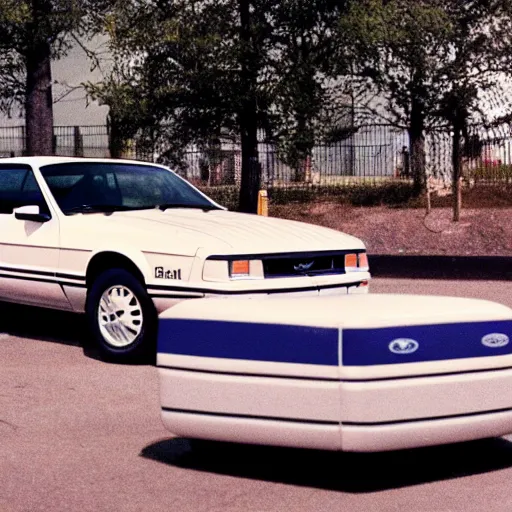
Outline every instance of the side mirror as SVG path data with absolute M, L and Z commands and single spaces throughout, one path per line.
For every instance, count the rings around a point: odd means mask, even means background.
M 30 221 L 43 223 L 49 221 L 51 218 L 51 216 L 45 213 L 41 213 L 39 206 L 35 205 L 27 205 L 14 209 L 15 218 L 19 220 L 26 220 Z

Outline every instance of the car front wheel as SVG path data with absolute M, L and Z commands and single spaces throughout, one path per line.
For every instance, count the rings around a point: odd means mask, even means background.
M 123 269 L 110 269 L 100 274 L 94 281 L 89 291 L 86 309 L 88 319 L 94 338 L 103 358 L 114 362 L 125 363 L 143 363 L 154 362 L 156 354 L 157 315 L 153 304 L 142 283 L 129 272 Z

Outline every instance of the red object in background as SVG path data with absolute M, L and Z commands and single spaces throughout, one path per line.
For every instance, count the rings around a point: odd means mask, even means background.
M 483 165 L 486 166 L 498 166 L 502 165 L 502 161 L 500 160 L 496 160 L 484 159 L 483 161 Z

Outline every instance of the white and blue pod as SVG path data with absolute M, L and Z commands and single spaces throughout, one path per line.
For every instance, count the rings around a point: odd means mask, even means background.
M 163 423 L 170 431 L 181 436 L 239 442 L 349 451 L 380 451 L 446 443 L 502 435 L 512 431 L 512 310 L 502 305 L 484 300 L 425 296 L 369 294 L 337 297 L 240 299 L 201 299 L 183 302 L 160 315 L 158 347 L 158 365 Z

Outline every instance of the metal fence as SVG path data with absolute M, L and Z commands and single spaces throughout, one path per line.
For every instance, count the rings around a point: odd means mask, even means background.
M 55 155 L 62 156 L 110 157 L 109 139 L 107 126 L 54 126 L 54 138 L 53 142 Z M 21 156 L 25 153 L 25 146 L 26 135 L 24 126 L 17 126 L 13 127 L 0 127 L 0 157 Z
M 462 174 L 463 182 L 468 188 L 480 185 L 493 186 L 512 186 L 512 131 L 510 125 L 501 125 L 493 128 L 477 126 L 470 127 L 469 132 L 462 145 Z M 433 130 L 426 136 L 426 164 L 427 176 L 447 184 L 451 183 L 453 171 L 452 133 L 447 130 Z
M 263 135 L 259 144 L 259 160 L 262 171 L 262 185 L 270 188 L 275 187 L 293 188 L 323 186 L 345 186 L 363 183 L 377 185 L 382 183 L 410 181 L 409 139 L 406 131 L 387 125 L 373 125 L 359 126 L 344 139 L 328 144 L 318 144 L 313 148 L 311 156 L 299 164 L 290 165 L 276 144 L 264 140 Z M 512 133 L 508 125 L 489 129 L 473 127 L 469 139 L 464 146 L 463 171 L 465 182 L 470 186 L 481 183 L 490 184 L 512 184 Z M 198 185 L 207 187 L 238 186 L 240 182 L 241 149 L 238 141 L 226 139 L 217 141 L 215 145 L 189 147 L 185 151 L 178 167 L 180 174 Z M 108 126 L 55 126 L 54 131 L 54 151 L 57 156 L 110 157 Z M 427 133 L 425 144 L 427 175 L 433 179 L 449 185 L 452 173 L 452 140 L 449 130 L 438 130 Z M 0 157 L 23 155 L 25 146 L 25 130 L 23 126 L 13 127 L 0 127 Z M 153 152 L 148 152 L 148 144 L 135 138 L 129 145 L 123 156 L 146 161 L 160 161 L 167 145 L 161 139 Z

